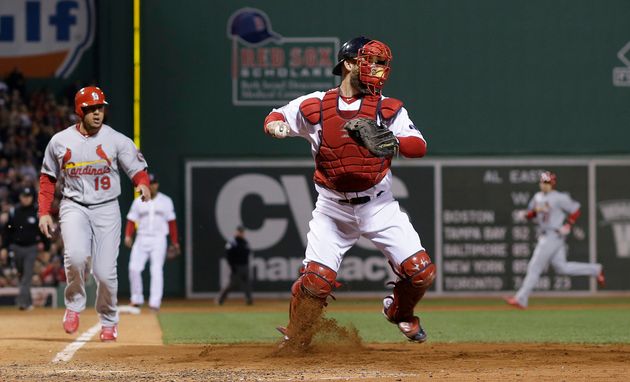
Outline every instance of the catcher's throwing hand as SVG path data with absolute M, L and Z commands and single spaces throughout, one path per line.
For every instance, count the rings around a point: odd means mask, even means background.
M 168 260 L 172 260 L 178 257 L 181 253 L 181 249 L 179 243 L 174 243 L 170 245 L 169 246 L 167 250 L 167 258 Z
M 344 128 L 357 143 L 366 148 L 375 156 L 380 157 L 391 157 L 397 154 L 399 145 L 398 141 L 393 133 L 385 127 L 377 125 L 376 121 L 368 118 L 356 118 L 345 123 Z
M 286 122 L 282 121 L 271 121 L 273 122 L 269 122 L 266 126 L 266 129 L 267 133 L 276 138 L 284 138 L 288 135 L 289 131 L 289 126 Z

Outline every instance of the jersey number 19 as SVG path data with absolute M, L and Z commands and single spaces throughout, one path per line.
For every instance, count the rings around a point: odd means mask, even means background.
M 95 190 L 98 191 L 99 189 L 106 190 L 110 189 L 111 185 L 110 178 L 107 176 L 104 176 L 100 177 L 95 177 L 94 180 L 95 186 Z

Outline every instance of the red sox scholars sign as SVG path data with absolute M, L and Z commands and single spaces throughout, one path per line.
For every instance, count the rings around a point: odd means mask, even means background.
M 27 77 L 49 77 L 53 76 L 67 78 L 80 60 L 84 52 L 92 45 L 95 32 L 95 9 L 93 0 L 49 0 L 43 1 L 25 0 L 0 1 L 0 72 L 7 73 L 17 67 Z
M 235 106 L 260 105 L 281 105 L 299 96 L 317 90 L 335 87 L 335 80 L 331 72 L 336 60 L 334 56 L 339 47 L 339 39 L 332 37 L 284 37 L 273 31 L 270 19 L 262 10 L 251 8 L 241 8 L 232 14 L 227 23 L 227 37 L 232 40 L 232 101 Z

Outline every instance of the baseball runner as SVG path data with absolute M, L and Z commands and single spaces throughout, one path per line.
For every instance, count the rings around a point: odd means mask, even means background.
M 167 234 L 170 235 L 171 244 L 176 255 L 180 250 L 175 212 L 172 199 L 159 191 L 159 183 L 154 174 L 149 174 L 151 198 L 148 202 L 142 202 L 139 197 L 134 200 L 128 213 L 124 242 L 127 247 L 132 248 L 129 261 L 129 276 L 131 292 L 131 305 L 140 307 L 144 302 L 142 278 L 141 274 L 147 262 L 150 261 L 150 292 L 148 306 L 153 311 L 159 311 L 163 294 L 163 268 L 167 252 Z M 135 243 L 133 238 L 137 226 Z
M 288 327 L 277 328 L 284 334 L 285 343 L 308 345 L 327 298 L 338 284 L 336 279 L 344 254 L 363 236 L 370 240 L 387 258 L 398 278 L 394 284 L 393 294 L 384 299 L 383 315 L 411 341 L 424 342 L 427 337 L 418 317 L 414 315 L 414 308 L 434 280 L 435 266 L 421 243 L 419 236 L 391 192 L 392 176 L 390 169 L 392 157 L 398 153 L 406 157 L 419 158 L 426 154 L 426 141 L 415 127 L 401 101 L 383 96 L 381 92 L 390 72 L 391 50 L 385 43 L 364 37 L 356 37 L 343 44 L 338 54 L 338 62 L 332 74 L 341 76 L 341 84 L 336 88 L 322 92 L 316 92 L 300 97 L 273 111 L 265 118 L 264 129 L 266 133 L 276 138 L 301 137 L 309 141 L 315 162 L 314 181 L 318 196 L 309 226 L 308 242 L 300 276 L 291 288 L 290 317 Z
M 147 163 L 132 141 L 104 123 L 106 99 L 104 93 L 97 87 L 90 86 L 80 89 L 75 95 L 75 112 L 81 121 L 55 134 L 46 147 L 40 178 L 39 207 L 39 228 L 48 238 L 56 231 L 50 212 L 57 180 L 62 182 L 62 199 L 60 205 L 60 225 L 64 248 L 65 269 L 67 281 L 64 298 L 66 309 L 63 320 L 63 329 L 70 334 L 77 332 L 79 324 L 79 314 L 86 308 L 85 278 L 89 264 L 97 284 L 96 308 L 102 325 L 100 336 L 101 341 L 115 341 L 117 337 L 117 324 L 119 319 L 117 307 L 117 260 L 120 241 L 121 221 L 118 197 L 121 191 L 119 172 L 123 172 L 129 177 L 144 200 L 150 199 L 149 180 L 146 170 Z
M 570 232 L 572 226 L 580 216 L 580 203 L 572 199 L 568 193 L 556 191 L 557 178 L 556 174 L 549 171 L 541 173 L 539 182 L 540 192 L 536 193 L 530 201 L 527 210 L 521 213 L 529 220 L 534 220 L 537 225 L 538 242 L 528 265 L 527 272 L 522 284 L 516 295 L 505 299 L 508 304 L 520 309 L 526 309 L 528 305 L 528 299 L 541 275 L 550 263 L 557 274 L 573 276 L 586 275 L 596 277 L 599 287 L 604 287 L 605 279 L 601 264 L 595 263 L 568 262 L 566 258 L 566 238 Z

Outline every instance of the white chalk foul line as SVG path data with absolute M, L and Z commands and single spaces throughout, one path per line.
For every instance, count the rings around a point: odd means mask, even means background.
M 98 332 L 101 327 L 101 323 L 98 323 L 80 335 L 75 341 L 68 345 L 66 347 L 63 351 L 59 352 L 52 361 L 54 363 L 62 362 L 66 362 L 70 360 L 76 352 L 82 347 Z

